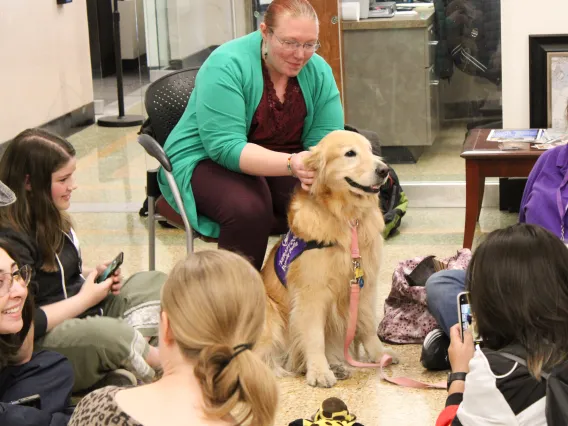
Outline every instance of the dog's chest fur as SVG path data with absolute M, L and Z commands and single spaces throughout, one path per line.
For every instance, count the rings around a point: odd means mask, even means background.
M 291 265 L 288 282 L 290 286 L 294 287 L 294 276 L 298 274 L 303 276 L 317 274 L 316 281 L 320 284 L 342 292 L 348 295 L 349 282 L 353 277 L 353 268 L 351 254 L 352 232 L 349 221 L 354 219 L 358 220 L 357 232 L 362 266 L 364 270 L 366 282 L 372 283 L 376 280 L 379 267 L 382 242 L 381 234 L 384 224 L 376 196 L 361 197 L 358 203 L 350 203 L 345 200 L 338 200 L 342 205 L 338 206 L 333 203 L 325 203 L 299 194 L 294 199 L 290 207 L 288 219 L 292 230 L 297 236 L 307 241 L 313 240 L 326 244 L 333 244 L 331 247 L 307 251 Z M 306 283 L 306 279 L 299 279 L 298 282 Z

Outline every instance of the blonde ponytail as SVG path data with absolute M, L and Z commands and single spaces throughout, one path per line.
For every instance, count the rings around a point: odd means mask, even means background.
M 163 288 L 162 305 L 168 317 L 173 335 L 183 355 L 188 359 L 196 362 L 194 373 L 201 386 L 204 402 L 203 412 L 215 418 L 224 418 L 231 415 L 239 425 L 270 426 L 274 423 L 278 395 L 276 381 L 271 371 L 252 350 L 263 329 L 266 305 L 264 286 L 260 275 L 251 264 L 236 254 L 221 250 L 196 252 L 175 266 Z
M 201 384 L 204 400 L 206 405 L 205 409 L 206 413 L 217 418 L 222 418 L 230 414 L 234 416 L 238 424 L 248 424 L 262 426 L 273 425 L 277 400 L 277 387 L 272 373 L 256 354 L 249 350 L 243 350 L 237 347 L 232 349 L 228 346 L 216 345 L 202 349 L 195 370 L 195 374 Z

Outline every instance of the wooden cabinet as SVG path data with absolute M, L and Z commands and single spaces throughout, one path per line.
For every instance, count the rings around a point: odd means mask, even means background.
M 344 86 L 346 113 L 349 123 L 357 127 L 371 130 L 377 132 L 383 146 L 422 147 L 432 145 L 439 131 L 439 84 L 435 72 L 436 44 L 432 10 L 424 16 L 418 14 L 414 16 L 401 15 L 388 19 L 370 19 L 357 22 L 343 21 L 344 63 Z

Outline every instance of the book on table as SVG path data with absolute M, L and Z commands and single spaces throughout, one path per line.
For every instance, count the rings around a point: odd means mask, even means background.
M 545 133 L 545 129 L 493 129 L 489 134 L 487 141 L 494 142 L 515 142 L 534 143 L 538 143 L 542 140 Z

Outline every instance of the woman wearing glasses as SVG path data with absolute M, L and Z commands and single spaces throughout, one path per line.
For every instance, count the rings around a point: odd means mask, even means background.
M 287 232 L 286 210 L 291 193 L 299 180 L 305 190 L 311 185 L 314 173 L 303 166 L 303 159 L 309 155 L 308 149 L 332 131 L 344 128 L 344 118 L 338 90 L 330 67 L 316 52 L 320 45 L 318 40 L 319 26 L 316 12 L 307 0 L 273 0 L 258 31 L 218 47 L 205 62 L 198 73 L 194 90 L 184 114 L 169 136 L 164 147 L 172 163 L 174 176 L 179 187 L 192 226 L 203 236 L 219 238 L 219 247 L 240 253 L 249 258 L 257 269 L 261 268 L 270 234 Z M 175 202 L 164 175 L 160 174 L 160 187 L 167 201 L 173 206 Z
M 0 239 L 0 425 L 59 426 L 67 425 L 71 413 L 69 407 L 74 378 L 70 362 L 60 354 L 47 351 L 33 352 L 34 329 L 33 325 L 34 307 L 32 298 L 28 294 L 28 287 L 32 274 L 32 267 L 22 264 L 22 259 L 26 258 L 24 251 L 19 249 L 25 242 L 16 234 L 3 229 Z M 14 195 L 0 181 L 0 207 L 15 202 Z

